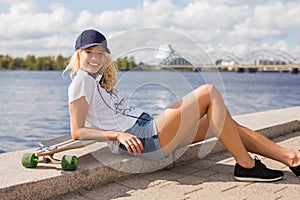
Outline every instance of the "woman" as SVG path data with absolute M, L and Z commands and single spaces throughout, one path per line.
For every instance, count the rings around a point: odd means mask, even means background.
M 234 176 L 237 181 L 277 181 L 283 177 L 283 172 L 276 170 L 269 169 L 256 158 L 254 159 L 249 155 L 248 151 L 279 161 L 287 165 L 296 175 L 300 177 L 300 152 L 283 148 L 261 135 L 235 122 L 230 115 L 221 95 L 213 85 L 204 85 L 191 92 L 159 115 L 155 119 L 141 109 L 124 105 L 124 99 L 120 97 L 115 89 L 116 79 L 116 66 L 112 63 L 106 39 L 101 33 L 95 30 L 85 30 L 77 37 L 74 53 L 65 71 L 70 71 L 72 81 L 69 87 L 69 107 L 72 138 L 77 139 L 88 139 L 107 140 L 110 148 L 113 153 L 127 152 L 131 155 L 154 160 L 163 159 L 177 148 L 201 141 L 210 137 L 217 136 L 219 140 L 233 156 L 236 161 Z

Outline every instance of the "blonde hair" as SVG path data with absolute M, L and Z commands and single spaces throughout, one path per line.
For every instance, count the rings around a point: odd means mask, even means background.
M 105 61 L 104 65 L 101 69 L 102 74 L 103 72 L 103 77 L 101 80 L 100 85 L 106 90 L 110 92 L 115 93 L 116 92 L 115 87 L 117 80 L 117 67 L 116 65 L 112 60 L 109 54 L 105 52 Z M 79 50 L 75 51 L 71 58 L 69 63 L 66 67 L 63 73 L 69 71 L 71 80 L 73 79 L 75 74 L 80 68 L 80 57 L 79 53 L 81 50 L 82 49 L 77 49 Z

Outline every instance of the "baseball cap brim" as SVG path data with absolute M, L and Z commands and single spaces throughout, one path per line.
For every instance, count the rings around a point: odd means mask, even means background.
M 93 46 L 99 46 L 103 47 L 108 54 L 112 53 L 110 51 L 110 50 L 101 43 L 92 43 L 90 44 L 85 45 L 81 47 L 80 48 L 80 49 L 84 49 L 83 50 Z

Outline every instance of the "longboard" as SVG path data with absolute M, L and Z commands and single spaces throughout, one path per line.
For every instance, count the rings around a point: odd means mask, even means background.
M 72 171 L 76 169 L 78 164 L 78 160 L 76 156 L 74 156 L 64 155 L 61 160 L 54 158 L 55 154 L 73 149 L 74 149 L 82 148 L 99 141 L 95 140 L 76 140 L 72 139 L 70 135 L 64 135 L 66 136 L 62 136 L 47 140 L 40 143 L 39 142 L 39 146 L 34 153 L 27 153 L 23 154 L 22 159 L 22 165 L 27 168 L 36 168 L 39 162 L 40 163 L 55 163 L 60 162 L 61 164 L 62 169 L 68 171 Z

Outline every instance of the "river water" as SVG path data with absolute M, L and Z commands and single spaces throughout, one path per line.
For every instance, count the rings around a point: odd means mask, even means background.
M 300 106 L 300 75 L 294 75 L 287 73 L 266 73 L 260 72 L 256 73 L 210 72 L 188 72 L 166 71 L 130 71 L 128 72 L 119 72 L 117 88 L 130 105 L 143 108 L 148 112 L 152 114 L 158 113 L 179 99 L 184 95 L 193 89 L 205 83 L 214 84 L 222 93 L 230 111 L 234 115 L 295 106 Z M 67 99 L 67 91 L 70 81 L 69 77 L 63 79 L 61 71 L 0 71 L 0 153 L 7 152 L 36 147 L 39 142 L 45 139 L 54 137 L 69 133 L 69 119 Z

